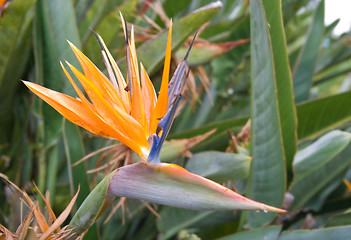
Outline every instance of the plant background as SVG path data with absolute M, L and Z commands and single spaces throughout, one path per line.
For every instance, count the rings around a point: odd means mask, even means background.
M 157 215 L 139 201 L 129 199 L 105 222 L 109 211 L 91 228 L 84 239 L 200 239 L 323 239 L 351 237 L 350 190 L 344 182 L 351 181 L 351 150 L 349 129 L 351 117 L 351 60 L 351 33 L 335 36 L 331 33 L 339 21 L 324 26 L 324 1 L 288 0 L 282 1 L 250 0 L 223 0 L 221 9 L 217 4 L 197 12 L 193 11 L 212 2 L 208 0 L 123 1 L 119 0 L 12 0 L 1 13 L 0 29 L 0 171 L 35 198 L 36 192 L 31 181 L 36 182 L 41 192 L 49 191 L 51 205 L 57 214 L 63 211 L 80 184 L 80 192 L 71 216 L 105 173 L 91 174 L 85 172 L 95 168 L 101 155 L 96 155 L 76 166 L 71 166 L 86 155 L 115 142 L 94 136 L 66 121 L 47 105 L 28 91 L 19 79 L 33 81 L 52 89 L 74 95 L 73 90 L 60 68 L 59 61 L 67 60 L 77 67 L 78 65 L 65 39 L 71 41 L 103 70 L 103 65 L 99 46 L 90 29 L 100 34 L 123 69 L 124 42 L 119 17 L 120 10 L 135 27 L 139 58 L 158 87 L 160 83 L 167 25 L 170 18 L 174 21 L 172 44 L 174 66 L 183 55 L 195 30 L 200 29 L 198 40 L 202 45 L 195 46 L 190 56 L 191 78 L 183 109 L 175 121 L 168 139 L 189 139 L 168 142 L 164 147 L 161 159 L 179 164 L 194 172 L 233 187 L 243 195 L 264 203 L 289 209 L 289 215 L 278 215 L 274 213 L 193 211 L 150 205 L 156 209 Z M 0 223 L 14 232 L 21 222 L 20 197 L 2 181 L 0 195 Z M 190 138 L 207 133 L 214 128 L 216 132 L 199 143 Z M 233 48 L 224 42 L 251 40 Z M 242 130 L 250 117 L 251 132 L 246 128 L 246 136 Z M 232 144 L 233 134 L 237 137 L 238 145 Z M 107 155 L 106 162 L 113 157 Z

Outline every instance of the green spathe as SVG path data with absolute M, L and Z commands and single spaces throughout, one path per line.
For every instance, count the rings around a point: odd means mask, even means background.
M 110 182 L 108 193 L 113 196 L 126 197 L 140 199 L 175 207 L 197 210 L 251 210 L 266 211 L 285 212 L 285 210 L 272 207 L 246 198 L 219 184 L 205 178 L 189 172 L 178 165 L 162 163 L 164 164 L 151 165 L 140 162 L 119 168 L 118 172 L 113 176 Z

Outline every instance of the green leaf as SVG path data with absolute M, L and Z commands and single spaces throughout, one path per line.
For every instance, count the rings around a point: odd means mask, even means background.
M 298 105 L 297 109 L 298 121 L 298 136 L 300 140 L 309 138 L 313 138 L 329 130 L 339 126 L 351 120 L 351 108 L 349 107 L 351 104 L 351 91 L 349 91 L 344 93 L 338 94 L 328 97 L 306 102 L 302 104 Z
M 246 43 L 250 40 L 248 39 L 242 39 L 242 40 L 220 43 L 208 43 L 194 44 L 188 59 L 188 65 L 191 66 L 195 66 L 204 64 L 211 61 L 213 59 L 222 55 L 236 47 Z M 184 58 L 189 48 L 185 47 L 181 47 L 177 52 L 176 54 L 180 59 Z
M 269 33 L 262 2 L 258 0 L 250 1 L 251 13 L 251 60 L 252 64 L 251 89 L 251 150 L 253 159 L 248 184 L 248 197 L 274 206 L 281 206 L 285 190 L 285 180 L 286 182 L 284 149 L 281 130 L 276 82 L 275 77 L 275 71 Z M 249 212 L 247 218 L 247 227 L 258 227 L 271 221 L 276 215 L 272 213 L 265 213 Z M 245 214 L 242 220 L 246 218 Z
M 211 4 L 207 5 L 200 9 L 191 13 L 175 22 L 173 26 L 172 33 L 172 51 L 174 51 L 192 34 L 204 24 L 210 20 L 218 13 L 222 6 L 221 2 L 216 2 Z M 164 31 L 157 36 L 151 40 L 146 42 L 137 48 L 137 54 L 139 62 L 142 62 L 145 68 L 149 75 L 153 74 L 157 69 L 161 66 L 165 56 L 165 52 L 168 34 L 168 31 Z M 125 58 L 118 62 L 121 69 L 126 69 L 125 62 Z
M 351 144 L 350 146 L 351 137 L 350 133 L 338 131 L 334 131 L 325 135 L 315 142 L 298 153 L 294 161 L 295 177 L 290 189 L 290 193 L 294 196 L 294 202 L 292 206 L 292 212 L 300 208 L 313 197 L 329 185 L 331 181 L 343 171 L 345 171 L 351 162 Z
M 348 47 L 347 42 L 347 35 L 344 35 L 337 39 L 333 39 L 334 41 L 330 43 L 329 47 L 323 48 L 322 47 L 321 52 L 319 55 L 316 70 L 317 73 L 313 80 L 316 81 L 320 81 L 324 80 L 320 78 L 325 78 L 329 77 L 330 73 L 330 68 L 334 68 L 335 65 L 339 65 L 343 62 L 348 60 L 350 58 L 351 54 L 351 48 Z
M 211 131 L 200 135 L 196 136 L 192 138 L 178 139 L 167 141 L 163 144 L 161 151 L 160 156 L 162 162 L 174 162 L 174 160 L 180 157 L 189 153 L 189 150 L 206 139 L 209 139 L 210 137 L 214 132 L 215 131 Z
M 316 85 L 323 83 L 329 80 L 329 81 L 334 79 L 341 75 L 342 76 L 344 75 L 346 78 L 347 74 L 351 71 L 351 64 L 348 58 L 345 60 L 338 63 L 335 62 L 335 63 L 326 69 L 322 71 L 314 76 L 313 80 Z
M 88 196 L 78 210 L 72 219 L 69 224 L 69 228 L 74 229 L 74 234 L 79 235 L 88 229 L 91 225 L 95 223 L 99 215 L 104 208 L 105 204 L 109 203 L 112 199 L 107 193 L 110 182 L 113 176 L 116 174 L 117 170 L 115 170 L 105 177 L 93 190 Z
M 99 34 L 103 39 L 106 45 L 109 49 L 112 54 L 115 58 L 119 57 L 121 54 L 125 52 L 124 47 L 125 42 L 124 37 L 123 30 L 120 17 L 119 12 L 128 16 L 127 20 L 131 19 L 129 16 L 135 15 L 137 4 L 137 0 L 126 1 L 126 2 L 102 18 L 97 25 L 93 28 L 95 32 Z M 89 30 L 86 36 L 86 39 L 83 39 L 84 47 L 84 51 L 90 59 L 94 63 L 99 66 L 103 62 L 102 59 L 101 48 L 100 50 L 99 44 L 95 36 L 89 28 L 85 30 Z
M 175 0 L 165 0 L 163 4 L 164 10 L 169 18 L 174 18 L 185 9 L 190 5 L 191 1 L 185 0 L 173 1 Z M 147 5 L 146 1 L 145 4 L 146 5 Z
M 321 168 L 325 164 L 333 158 L 338 154 L 350 143 L 351 137 L 350 133 L 340 131 L 336 130 L 329 133 L 325 135 L 312 144 L 302 150 L 298 151 L 295 157 L 293 164 L 294 169 L 295 177 L 294 181 L 299 181 L 303 178 L 310 174 L 317 169 Z
M 351 225 L 351 213 L 349 212 L 347 213 L 343 213 L 339 215 L 333 217 L 328 220 L 327 227 L 332 227 L 346 225 Z
M 281 230 L 281 226 L 270 226 L 268 227 L 260 228 L 249 231 L 242 232 L 228 236 L 218 239 L 220 240 L 238 240 L 257 239 L 277 239 L 279 235 Z
M 84 199 L 89 195 L 90 191 L 88 179 L 86 173 L 87 170 L 84 163 L 79 164 L 76 166 L 71 166 L 85 156 L 85 154 L 82 137 L 79 128 L 75 125 L 67 120 L 63 120 L 63 137 L 66 155 L 68 170 L 70 179 L 71 190 L 71 194 L 77 191 L 80 185 L 80 192 L 77 198 L 76 204 L 79 206 L 83 203 Z
M 283 231 L 281 235 L 279 236 L 279 240 L 295 240 L 316 239 L 320 240 L 341 239 L 351 239 L 351 226 L 344 226 L 340 227 L 335 227 L 318 229 L 310 230 L 303 230 L 287 231 Z
M 351 120 L 351 108 L 349 107 L 351 104 L 351 91 L 346 92 L 319 99 L 308 101 L 300 104 L 296 107 L 298 119 L 298 125 L 297 132 L 299 140 L 304 140 L 314 138 Z M 195 136 L 214 129 L 218 129 L 213 136 L 194 148 L 194 151 L 205 150 L 210 146 L 216 146 L 210 149 L 214 149 L 228 145 L 228 136 L 226 133 L 226 129 L 235 130 L 239 130 L 247 121 L 250 117 L 241 117 L 237 118 L 233 118 L 208 124 L 201 127 L 169 135 L 170 139 L 186 138 Z
M 159 231 L 163 233 L 162 240 L 168 239 L 176 234 L 181 230 L 199 222 L 211 216 L 215 212 L 211 211 L 194 211 L 182 209 L 177 209 L 168 207 L 164 207 L 160 213 L 161 217 L 157 222 L 157 227 Z
M 75 21 L 74 11 L 70 0 L 54 1 L 50 1 L 38 0 L 36 6 L 34 40 L 37 81 L 40 84 L 57 91 L 62 91 L 68 93 L 73 93 L 73 88 L 67 80 L 60 66 L 59 61 L 62 60 L 67 60 L 78 67 L 77 61 L 66 40 L 68 39 L 78 47 L 79 47 L 79 39 Z M 61 116 L 57 112 L 44 103 L 43 107 L 44 123 L 45 125 L 46 145 L 49 146 L 56 143 L 61 132 L 62 128 Z M 60 12 L 56 10 L 60 8 Z
M 294 87 L 295 99 L 296 103 L 298 103 L 307 100 L 309 96 L 310 90 L 312 84 L 312 80 L 316 64 L 317 57 L 320 43 L 323 35 L 324 25 L 324 0 L 320 0 L 315 12 L 314 16 L 313 21 L 308 31 L 308 36 L 305 44 L 303 48 L 301 49 L 298 61 L 295 63 L 294 80 Z
M 206 125 L 202 127 L 189 130 L 179 133 L 173 134 L 169 136 L 170 139 L 187 138 L 191 137 L 208 132 L 210 130 L 216 129 L 216 131 L 211 137 L 206 139 L 192 148 L 192 152 L 196 152 L 203 151 L 218 149 L 223 149 L 228 146 L 229 139 L 228 134 L 226 130 L 235 131 L 239 131 L 242 126 L 244 126 L 248 119 L 248 117 L 241 118 L 236 118 L 228 120 L 216 122 L 216 123 Z
M 109 1 L 111 0 L 94 0 L 88 7 L 86 4 L 82 3 L 80 4 L 85 5 L 86 5 L 84 11 L 82 13 L 83 8 L 78 9 L 79 6 L 75 7 L 78 14 L 77 18 L 79 25 L 79 34 L 82 40 L 82 45 L 84 45 L 86 41 L 91 34 L 90 28 L 95 30 L 95 26 L 97 26 L 103 18 L 110 14 L 110 12 L 114 11 L 117 7 L 123 3 L 123 1 L 119 0 Z M 79 1 L 83 1 L 85 0 L 81 0 Z
M 178 133 L 171 134 L 168 138 L 171 139 L 177 139 L 193 137 L 197 135 L 203 134 L 210 131 L 216 128 L 216 132 L 213 134 L 215 135 L 221 132 L 226 131 L 226 129 L 230 129 L 235 128 L 239 129 L 241 127 L 246 123 L 249 118 L 247 117 L 240 117 L 238 118 L 234 118 L 226 120 L 220 121 L 206 125 L 201 127 L 188 130 Z
M 68 60 L 73 63 L 77 62 L 66 40 L 69 39 L 79 47 L 79 40 L 73 7 L 70 0 L 55 1 L 37 0 L 36 5 L 34 23 L 34 46 L 36 69 L 36 82 L 51 89 L 68 93 L 73 93 L 73 88 L 67 80 L 59 64 L 59 60 Z M 51 195 L 51 201 L 55 200 L 55 194 L 54 190 L 56 185 L 59 156 L 60 152 L 58 148 L 58 143 L 62 135 L 62 116 L 47 104 L 36 98 L 40 103 L 38 106 L 39 118 L 43 119 L 44 125 L 40 125 L 39 136 L 45 147 L 41 150 L 39 170 L 39 187 L 40 191 L 44 192 L 47 184 Z
M 10 4 L 5 13 L 0 19 L 0 37 L 1 41 L 0 48 L 0 124 L 2 131 L 0 135 L 0 145 L 4 144 L 9 145 L 8 140 L 12 138 L 11 133 L 13 126 L 14 99 L 18 98 L 15 93 L 25 70 L 31 51 L 32 45 L 31 30 L 32 32 L 33 8 L 34 0 L 20 0 Z
M 19 0 L 10 4 L 5 14 L 1 17 L 0 26 L 0 36 L 1 40 L 0 51 L 0 88 L 2 85 L 6 74 L 11 65 L 10 65 L 14 57 L 15 59 L 21 60 L 19 53 L 26 54 L 26 51 L 29 51 L 25 43 L 28 39 L 26 32 L 30 26 L 30 23 L 33 16 L 32 7 L 36 0 Z M 18 81 L 18 79 L 11 79 L 11 81 Z M 22 65 L 16 65 L 19 66 L 23 69 Z M 21 63 L 25 65 L 25 62 Z M 17 67 L 15 71 L 18 71 Z
M 218 152 L 212 151 L 203 152 L 193 155 L 188 161 L 185 168 L 189 171 L 195 174 L 208 178 L 212 180 L 220 183 L 225 182 L 232 179 L 243 179 L 248 177 L 249 173 L 251 158 L 241 154 L 229 153 Z
M 327 185 L 310 199 L 308 201 L 304 206 L 304 209 L 313 210 L 311 211 L 316 211 L 316 212 L 321 210 L 328 197 L 339 187 L 343 184 L 343 179 L 344 179 L 348 169 L 346 167 L 345 169 L 341 171 L 332 178 Z M 324 206 L 327 208 L 328 210 L 328 206 Z M 344 207 L 339 207 L 342 208 Z
M 82 21 L 86 14 L 88 10 L 94 2 L 98 2 L 99 1 L 85 0 L 75 0 L 73 2 L 75 6 L 76 16 L 78 25 L 81 21 Z
M 199 37 L 204 38 L 209 41 L 212 42 L 228 41 L 240 38 L 245 38 L 249 37 L 249 28 L 246 27 L 249 25 L 249 16 L 245 16 L 238 19 L 235 18 L 235 19 L 224 21 L 210 25 L 203 30 L 200 34 Z
M 277 88 L 279 112 L 282 136 L 283 140 L 286 163 L 287 167 L 290 168 L 297 148 L 297 138 L 296 133 L 297 129 L 296 112 L 294 101 L 293 88 L 292 79 L 288 59 L 285 35 L 282 17 L 281 4 L 281 0 L 272 0 L 270 1 L 262 1 L 266 15 L 267 21 L 269 25 L 269 31 L 271 42 L 274 65 L 274 69 Z

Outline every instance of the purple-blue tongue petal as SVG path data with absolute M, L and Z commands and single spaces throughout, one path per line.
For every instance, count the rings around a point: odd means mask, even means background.
M 166 114 L 157 125 L 157 132 L 153 136 L 153 143 L 149 154 L 148 161 L 154 164 L 160 164 L 160 151 L 164 142 L 166 139 L 175 116 L 176 110 L 182 97 L 181 93 L 182 91 L 182 86 L 184 86 L 183 80 L 185 72 L 187 65 L 187 59 L 196 37 L 197 33 L 196 33 L 188 50 L 186 55 L 182 61 L 178 66 L 169 84 L 168 93 L 168 99 L 167 112 Z M 161 136 L 158 135 L 161 130 L 162 130 Z
M 163 144 L 166 139 L 175 116 L 176 110 L 180 101 L 182 96 L 178 94 L 178 96 L 175 100 L 166 114 L 161 120 L 158 125 L 157 132 L 158 133 L 153 135 L 153 144 L 149 154 L 148 160 L 149 162 L 154 161 L 153 163 L 155 164 L 159 164 L 160 162 L 160 152 Z M 162 130 L 162 132 L 161 137 L 157 137 L 159 136 L 157 135 L 160 130 Z

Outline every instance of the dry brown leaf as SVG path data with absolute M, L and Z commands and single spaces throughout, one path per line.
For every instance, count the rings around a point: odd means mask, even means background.
M 16 238 L 15 234 L 14 234 L 2 225 L 0 223 L 0 240 L 14 240 Z
M 119 142 L 118 144 L 110 145 L 106 147 L 99 149 L 87 155 L 72 165 L 72 167 L 73 167 L 81 163 L 82 162 L 83 162 L 91 157 L 96 155 L 97 154 L 101 152 L 103 152 L 107 150 L 111 149 L 119 145 Z
M 240 142 L 249 142 L 250 140 L 251 123 L 251 122 L 250 118 L 242 129 L 240 133 L 237 136 L 237 140 Z
M 48 229 L 47 231 L 43 233 L 44 234 L 40 236 L 39 240 L 44 240 L 52 234 L 66 219 L 69 215 L 71 211 L 78 196 L 78 195 L 80 188 L 79 186 L 77 192 L 68 205 L 65 209 L 56 220 Z
M 34 213 L 38 223 L 38 225 L 41 231 L 43 232 L 47 231 L 47 230 L 49 227 L 47 223 L 45 218 L 38 208 L 36 208 L 38 207 L 34 208 Z M 33 206 L 34 204 L 34 203 L 30 198 L 26 192 L 22 190 L 15 184 L 9 180 L 7 176 L 1 173 L 0 172 L 0 177 L 7 181 L 9 183 L 19 192 L 20 192 L 27 202 L 29 206 Z
M 47 207 L 49 214 L 49 219 L 53 219 L 54 222 L 56 219 L 56 217 L 52 209 L 50 204 L 47 200 L 42 194 L 35 183 L 33 181 L 33 184 L 37 191 L 39 193 Z M 57 232 L 60 231 L 60 226 L 57 230 Z M 51 222 L 50 220 L 49 222 Z

